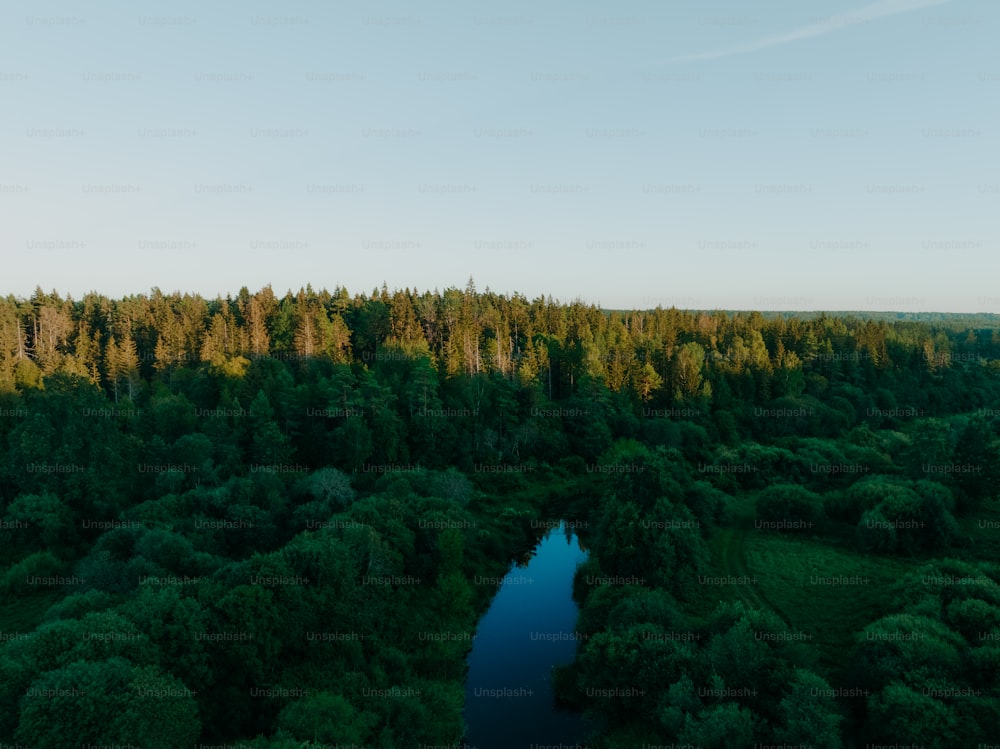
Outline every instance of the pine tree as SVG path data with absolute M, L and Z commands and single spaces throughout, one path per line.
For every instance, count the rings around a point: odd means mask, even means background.
M 139 373 L 139 361 L 134 340 L 128 336 L 119 344 L 113 334 L 107 344 L 104 357 L 104 368 L 112 389 L 115 403 L 119 402 L 120 397 L 125 396 L 134 401 L 138 393 L 140 380 Z

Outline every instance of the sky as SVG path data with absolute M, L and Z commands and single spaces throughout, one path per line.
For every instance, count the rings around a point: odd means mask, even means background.
M 39 286 L 78 298 L 91 290 L 115 297 L 160 289 L 222 296 L 270 284 L 278 295 L 307 285 L 365 294 L 378 287 L 442 290 L 474 279 L 477 289 L 589 302 L 607 308 L 944 311 L 1000 313 L 1000 141 L 1000 56 L 996 52 L 997 0 L 736 0 L 587 2 L 318 2 L 61 2 L 4 3 L 0 15 L 0 292 L 26 298 Z

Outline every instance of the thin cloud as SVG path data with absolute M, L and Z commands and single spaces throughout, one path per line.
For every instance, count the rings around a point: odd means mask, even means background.
M 948 3 L 953 0 L 882 0 L 849 13 L 833 16 L 817 23 L 804 26 L 781 35 L 769 37 L 729 48 L 702 53 L 679 56 L 666 61 L 667 63 L 707 60 L 715 59 L 752 52 L 834 32 L 839 30 L 885 17 L 908 12 L 922 8 Z

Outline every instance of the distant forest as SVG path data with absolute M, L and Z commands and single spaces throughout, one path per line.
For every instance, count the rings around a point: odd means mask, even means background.
M 269 287 L 220 299 L 158 291 L 116 300 L 93 292 L 78 301 L 43 292 L 0 300 L 0 737 L 39 749 L 130 743 L 147 749 L 189 749 L 197 742 L 258 748 L 353 745 L 384 749 L 458 745 L 463 738 L 464 661 L 476 623 L 497 591 L 473 580 L 499 578 L 537 542 L 546 521 L 571 519 L 590 554 L 573 585 L 580 612 L 576 660 L 553 673 L 560 704 L 600 718 L 594 749 L 673 743 L 732 749 L 776 742 L 830 749 L 870 742 L 954 748 L 995 740 L 1000 709 L 1000 324 L 990 315 L 805 314 L 666 310 L 623 311 L 478 291 L 471 282 L 442 292 L 312 290 L 277 297 Z
M 877 372 L 947 374 L 958 361 L 995 368 L 1000 345 L 1000 316 L 923 313 L 844 313 L 687 312 L 673 309 L 607 312 L 591 305 L 477 292 L 471 278 L 465 290 L 450 288 L 441 293 L 383 289 L 351 297 L 345 289 L 314 291 L 311 286 L 278 298 L 268 286 L 252 294 L 244 287 L 235 298 L 207 300 L 198 295 L 153 293 L 116 300 L 92 293 L 76 301 L 37 289 L 30 299 L 0 299 L 0 388 L 38 384 L 40 378 L 57 371 L 79 375 L 104 388 L 113 397 L 176 368 L 205 366 L 238 377 L 257 359 L 315 358 L 338 364 L 374 364 L 384 358 L 424 358 L 442 377 L 485 374 L 520 385 L 538 381 L 549 398 L 561 399 L 579 392 L 581 383 L 599 381 L 614 393 L 628 392 L 643 401 L 676 402 L 701 394 L 715 411 L 735 396 L 749 401 L 802 394 L 810 377 L 815 392 L 816 376 L 869 385 Z
M 797 318 L 803 320 L 810 320 L 821 316 L 892 322 L 919 322 L 944 326 L 953 329 L 959 327 L 993 329 L 1000 327 L 1000 314 L 992 313 L 905 312 L 899 311 L 828 311 L 824 312 L 808 311 L 770 311 L 764 310 L 760 313 L 766 318 L 781 317 L 785 319 Z M 733 315 L 738 311 L 728 311 Z

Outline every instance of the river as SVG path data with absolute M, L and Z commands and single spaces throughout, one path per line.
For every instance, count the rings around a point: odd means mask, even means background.
M 465 745 L 469 749 L 525 749 L 540 745 L 583 746 L 586 730 L 582 715 L 555 708 L 552 684 L 552 666 L 571 662 L 575 656 L 577 641 L 574 634 L 578 610 L 572 596 L 572 583 L 577 566 L 588 557 L 576 538 L 561 521 L 558 527 L 548 531 L 536 547 L 534 555 L 524 567 L 512 565 L 489 608 L 480 620 L 468 659 L 464 719 L 467 726 Z

